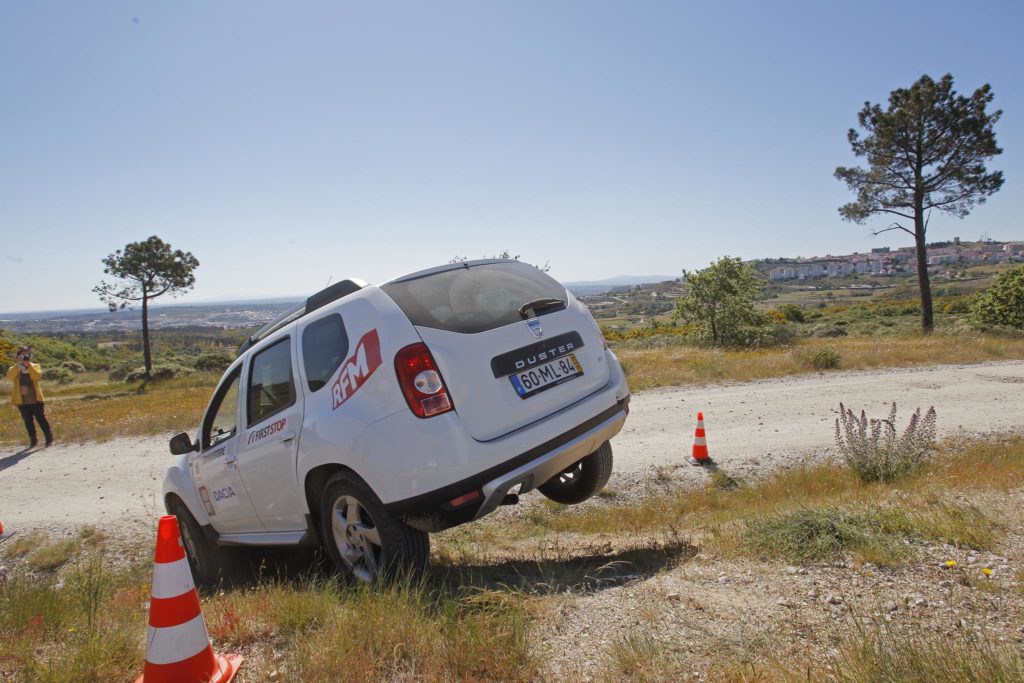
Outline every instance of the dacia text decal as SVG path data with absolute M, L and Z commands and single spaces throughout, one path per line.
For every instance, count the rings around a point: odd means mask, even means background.
M 261 429 L 250 432 L 247 442 L 249 445 L 253 444 L 281 431 L 285 426 L 288 418 L 283 418 Z
M 351 397 L 369 378 L 382 363 L 379 336 L 377 330 L 373 329 L 362 337 L 358 343 L 351 357 L 343 363 L 339 374 L 332 387 L 333 409 L 337 409 Z
M 232 507 L 238 504 L 239 500 L 237 495 L 232 486 L 228 485 L 218 489 L 215 489 L 211 492 L 213 501 L 215 507 Z

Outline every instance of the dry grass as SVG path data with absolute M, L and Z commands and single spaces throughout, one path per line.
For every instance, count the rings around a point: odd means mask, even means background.
M 689 384 L 707 384 L 720 381 L 748 381 L 821 371 L 815 366 L 822 349 L 830 347 L 839 357 L 839 368 L 844 371 L 878 368 L 977 362 L 989 360 L 1024 359 L 1024 340 L 979 335 L 963 336 L 909 336 L 894 337 L 854 337 L 804 340 L 787 347 L 747 350 L 705 349 L 674 345 L 646 348 L 640 344 L 612 344 L 624 367 L 631 386 L 634 390 Z
M 840 637 L 840 646 L 832 659 L 832 671 L 823 679 L 833 683 L 873 683 L 880 680 L 889 683 L 930 683 L 936 681 L 952 683 L 1009 683 L 1024 680 L 1024 661 L 1019 652 L 1007 644 L 994 642 L 983 633 L 969 628 L 960 631 L 957 637 L 941 636 L 918 627 L 905 625 L 868 628 L 861 625 Z
M 43 545 L 27 555 L 26 562 L 33 570 L 39 571 L 54 569 L 67 563 L 78 551 L 81 543 L 76 539 L 66 539 L 52 544 Z
M 208 629 L 218 649 L 245 655 L 245 680 L 266 680 L 274 669 L 284 681 L 354 681 L 399 680 L 436 681 L 475 680 L 536 681 L 540 658 L 530 634 L 534 599 L 507 588 L 499 591 L 471 588 L 472 581 L 447 581 L 436 576 L 428 582 L 401 581 L 387 585 L 353 586 L 316 573 L 288 580 L 260 581 L 214 594 L 202 602 Z M 143 669 L 150 575 L 148 561 L 117 570 L 105 564 L 102 552 L 87 552 L 78 563 L 65 569 L 62 576 L 45 574 L 32 577 L 15 567 L 10 580 L 0 584 L 0 633 L 4 634 L 0 657 L 0 680 L 71 682 L 133 680 Z M 63 588 L 54 587 L 60 577 Z
M 75 442 L 90 440 L 106 440 L 118 437 L 148 435 L 177 431 L 194 430 L 209 400 L 216 379 L 207 374 L 159 383 L 151 383 L 142 393 L 122 383 L 115 385 L 106 384 L 90 387 L 93 393 L 66 394 L 52 397 L 46 403 L 46 415 L 53 429 L 56 440 Z M 0 420 L 0 443 L 19 444 L 27 441 L 23 424 L 14 407 L 8 407 L 8 419 Z M 50 392 L 50 387 L 44 387 L 44 392 Z
M 651 495 L 630 503 L 613 502 L 577 508 L 548 504 L 535 507 L 521 519 L 506 524 L 471 526 L 455 531 L 458 544 L 492 544 L 504 539 L 542 537 L 554 533 L 637 535 L 677 532 L 704 537 L 703 545 L 725 554 L 786 557 L 793 561 L 815 561 L 850 554 L 881 565 L 906 561 L 913 554 L 903 541 L 933 541 L 974 548 L 992 548 L 1003 530 L 983 511 L 968 502 L 971 491 L 1003 491 L 1024 485 L 1024 436 L 1010 436 L 985 440 L 946 440 L 934 458 L 909 477 L 890 483 L 863 483 L 849 469 L 827 464 L 784 471 L 745 486 L 720 471 L 701 489 Z
M 682 680 L 689 674 L 683 660 L 665 643 L 656 640 L 645 632 L 634 632 L 612 642 L 605 654 L 601 679 L 608 681 L 634 681 L 638 683 L 654 683 L 673 680 Z

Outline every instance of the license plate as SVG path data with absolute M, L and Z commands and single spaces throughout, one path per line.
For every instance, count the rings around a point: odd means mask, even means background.
M 554 387 L 571 380 L 583 374 L 583 369 L 573 353 L 563 357 L 528 370 L 515 373 L 508 377 L 520 397 L 525 399 L 537 393 Z

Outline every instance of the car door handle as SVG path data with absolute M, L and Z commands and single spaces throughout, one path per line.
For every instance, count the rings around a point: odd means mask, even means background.
M 286 443 L 291 441 L 295 439 L 296 435 L 295 431 L 289 431 L 291 432 L 286 432 L 281 435 L 281 442 Z
M 237 462 L 237 454 L 231 453 L 233 454 L 226 454 L 224 460 L 225 464 L 231 464 Z

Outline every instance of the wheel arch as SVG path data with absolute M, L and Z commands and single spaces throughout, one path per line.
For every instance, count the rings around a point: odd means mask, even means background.
M 321 522 L 320 515 L 323 493 L 327 483 L 331 478 L 341 471 L 366 485 L 366 481 L 351 468 L 336 462 L 320 464 L 309 470 L 304 477 L 304 493 L 309 512 L 309 518 L 319 536 L 321 532 Z

